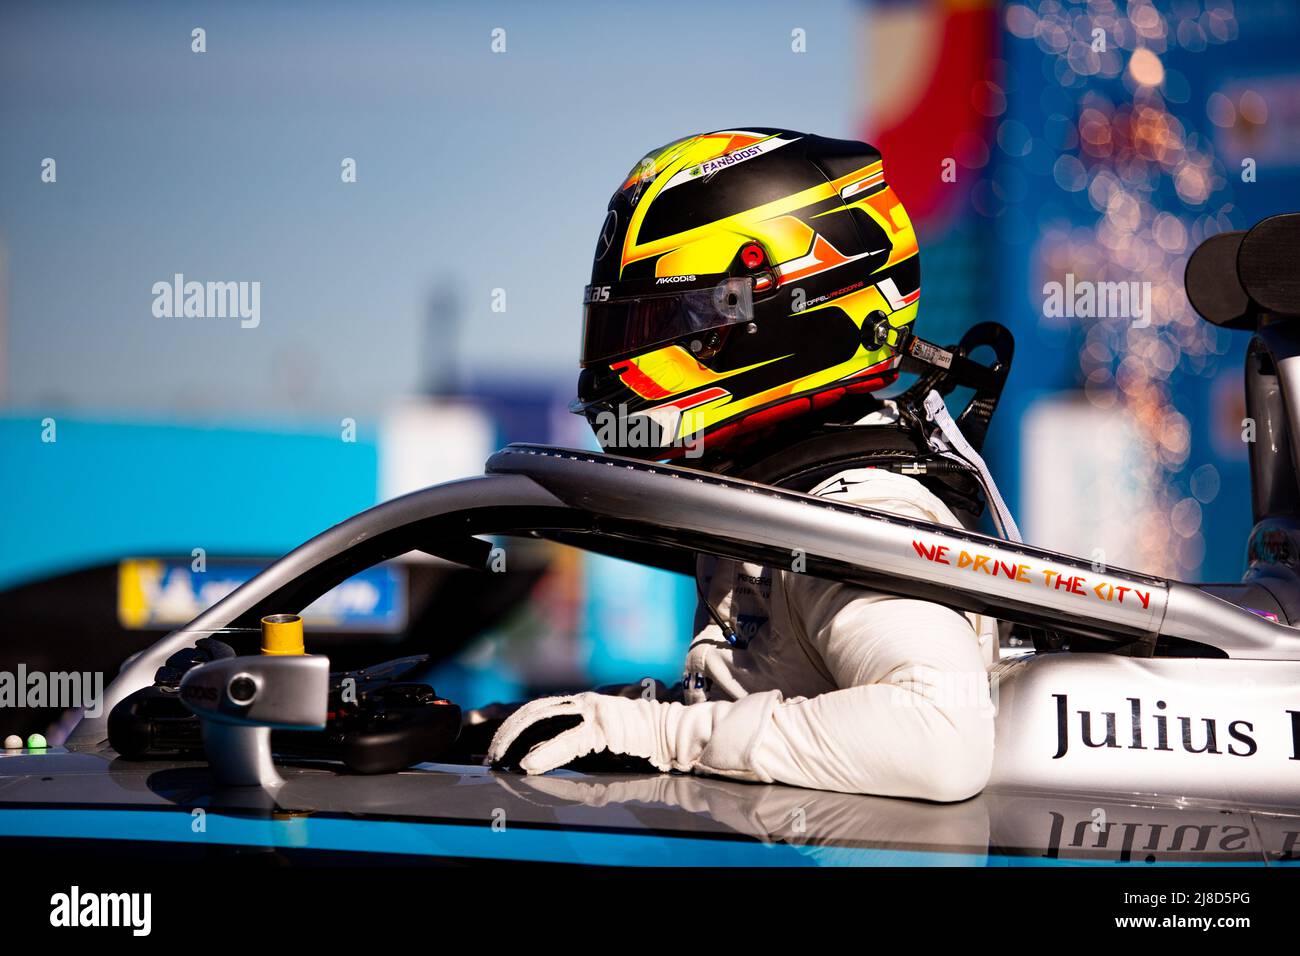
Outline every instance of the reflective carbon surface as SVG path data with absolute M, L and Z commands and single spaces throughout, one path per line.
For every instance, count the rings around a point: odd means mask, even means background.
M 202 763 L 127 762 L 108 752 L 52 752 L 0 756 L 0 846 L 85 840 L 107 853 L 220 858 L 243 852 L 308 860 L 313 854 L 417 862 L 535 861 L 625 866 L 685 865 L 800 866 L 880 865 L 933 866 L 1236 864 L 1294 864 L 1300 857 L 1300 814 L 1267 813 L 1245 807 L 1014 791 L 992 788 L 970 802 L 946 805 L 739 783 L 684 775 L 579 774 L 562 771 L 537 778 L 496 772 L 481 767 L 425 764 L 404 773 L 369 777 L 341 775 L 323 766 L 280 767 L 287 784 L 273 797 L 257 789 L 219 789 Z

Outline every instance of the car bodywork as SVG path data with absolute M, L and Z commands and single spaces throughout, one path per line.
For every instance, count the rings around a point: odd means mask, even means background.
M 402 855 L 441 859 L 538 859 L 589 862 L 1015 862 L 1084 859 L 1243 859 L 1250 862 L 1290 861 L 1300 824 L 1300 644 L 1293 630 L 1194 586 L 1114 569 L 1096 571 L 1082 559 L 735 479 L 582 451 L 522 445 L 495 454 L 484 476 L 453 482 L 387 502 L 332 528 L 285 556 L 190 623 L 128 662 L 108 690 L 104 710 L 151 680 L 159 664 L 200 632 L 252 625 L 264 614 L 296 612 L 350 574 L 415 549 L 484 569 L 496 536 L 542 537 L 690 574 L 699 553 L 788 567 L 796 555 L 809 573 L 1111 642 L 1120 653 L 1042 653 L 1003 660 L 990 673 L 997 715 L 996 763 L 990 787 L 974 801 L 952 806 L 665 775 L 584 775 L 565 771 L 533 779 L 469 766 L 425 765 L 377 778 L 350 777 L 321 764 L 285 767 L 275 788 L 222 786 L 205 765 L 123 761 L 106 746 L 105 717 L 83 719 L 60 752 L 0 758 L 0 838 L 38 835 L 271 848 Z M 189 814 L 109 821 L 118 813 L 167 813 L 208 806 L 217 818 L 200 839 L 182 826 Z M 493 821 L 531 834 L 527 840 L 494 842 Z M 1158 656 L 1172 646 L 1183 656 Z

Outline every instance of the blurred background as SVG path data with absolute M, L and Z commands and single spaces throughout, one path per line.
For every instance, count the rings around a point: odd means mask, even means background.
M 887 175 L 915 221 L 923 250 L 920 335 L 953 343 L 973 322 L 993 318 L 1014 330 L 1018 355 L 986 451 L 1028 541 L 1148 572 L 1209 581 L 1239 578 L 1250 520 L 1240 364 L 1247 341 L 1196 319 L 1181 290 L 1186 257 L 1205 236 L 1300 207 L 1300 5 L 1283 0 L 825 2 L 663 3 L 8 3 L 0 13 L 0 588 L 0 642 L 63 615 L 41 642 L 90 641 L 117 659 L 222 595 L 273 557 L 358 510 L 413 488 L 479 472 L 489 452 L 513 439 L 595 447 L 584 422 L 566 411 L 576 379 L 581 294 L 609 194 L 646 150 L 689 133 L 752 123 L 868 140 L 883 150 Z M 561 549 L 524 558 L 512 592 L 436 671 L 435 686 L 464 705 L 647 675 L 675 681 L 689 635 L 694 585 L 671 575 Z M 462 624 L 439 569 L 397 564 L 354 580 L 313 608 L 308 627 L 379 634 Z M 261 282 L 259 321 L 155 317 L 153 285 L 185 280 Z M 1151 282 L 1151 321 L 1049 316 L 1044 284 L 1079 280 Z

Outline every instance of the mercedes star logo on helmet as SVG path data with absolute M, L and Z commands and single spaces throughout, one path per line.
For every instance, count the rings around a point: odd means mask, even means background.
M 608 213 L 599 238 L 596 260 L 600 261 L 609 251 L 612 246 L 617 230 L 618 219 L 617 212 L 611 209 Z

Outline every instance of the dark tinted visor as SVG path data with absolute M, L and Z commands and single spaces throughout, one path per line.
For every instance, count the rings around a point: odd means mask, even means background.
M 585 293 L 583 345 L 581 359 L 583 365 L 607 360 L 620 355 L 644 351 L 653 346 L 667 343 L 711 330 L 749 322 L 753 317 L 752 279 L 745 277 L 729 277 L 724 274 L 684 278 L 666 277 L 646 283 L 588 286 Z

